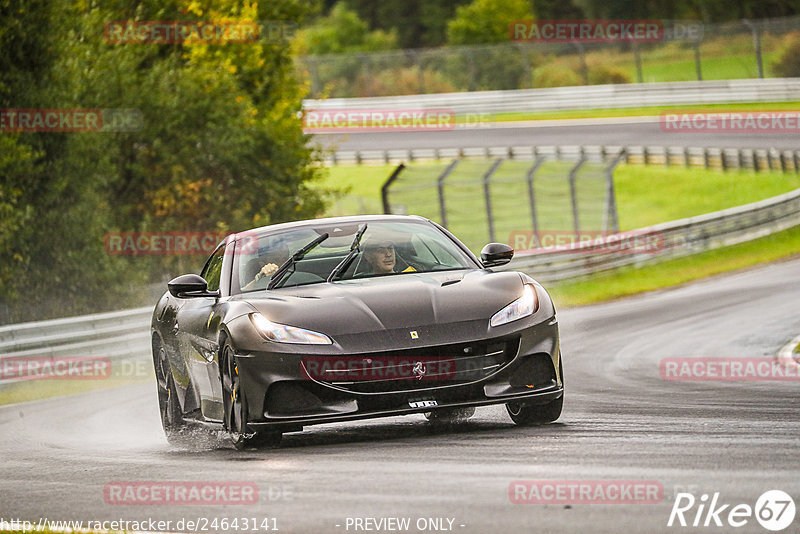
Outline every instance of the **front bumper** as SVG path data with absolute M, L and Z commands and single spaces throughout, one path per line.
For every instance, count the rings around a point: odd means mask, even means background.
M 361 352 L 336 353 L 335 348 L 324 348 L 319 352 L 291 352 L 237 351 L 237 359 L 242 387 L 247 400 L 249 425 L 256 431 L 272 430 L 293 431 L 307 425 L 427 412 L 433 409 L 491 405 L 520 400 L 533 404 L 549 403 L 563 395 L 563 382 L 559 372 L 560 347 L 557 321 L 554 315 L 541 322 L 507 326 L 497 331 L 495 338 L 466 340 L 462 344 L 479 344 L 504 343 L 511 348 L 500 364 L 482 368 L 471 376 L 457 373 L 440 380 L 416 380 L 412 377 L 406 380 L 381 383 L 338 382 L 325 380 L 308 374 L 305 361 L 310 357 L 321 358 L 362 357 Z M 455 357 L 456 364 L 462 363 Z

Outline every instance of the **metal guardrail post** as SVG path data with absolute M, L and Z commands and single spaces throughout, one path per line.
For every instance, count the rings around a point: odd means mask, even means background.
M 544 162 L 546 158 L 541 158 L 537 156 L 533 166 L 528 171 L 526 177 L 530 208 L 531 208 L 532 228 L 533 234 L 535 238 L 536 247 L 541 247 L 540 235 L 538 225 L 534 180 L 536 173 Z
M 569 173 L 569 183 L 571 200 L 572 206 L 573 222 L 575 237 L 577 241 L 580 241 L 580 225 L 578 207 L 576 185 L 576 179 L 577 173 L 586 160 L 585 154 L 581 151 L 580 157 L 575 166 L 573 166 Z
M 684 157 L 684 163 L 686 168 L 690 168 L 691 166 L 691 159 L 690 148 L 685 146 L 683 151 Z
M 760 172 L 760 165 L 758 153 L 756 149 L 752 149 L 751 154 L 752 152 L 753 169 L 756 174 Z
M 604 214 L 603 227 L 603 232 L 608 232 L 610 227 L 611 233 L 619 233 L 619 225 L 615 193 L 614 176 L 615 169 L 626 156 L 626 149 L 622 148 L 609 166 L 605 169 L 607 181 L 606 198 L 606 210 Z
M 670 156 L 669 147 L 664 147 L 664 164 L 665 168 L 669 168 L 670 166 Z
M 795 173 L 796 173 L 800 172 L 800 153 L 797 151 L 793 151 L 792 155 L 793 159 Z
M 494 227 L 490 188 L 490 181 L 492 176 L 497 170 L 504 160 L 503 158 L 497 158 L 487 172 L 483 175 L 483 184 L 488 225 L 490 242 L 495 242 L 495 231 Z
M 448 228 L 447 215 L 444 187 L 445 180 L 455 168 L 462 159 L 454 159 L 445 169 L 437 179 L 437 189 L 441 223 L 443 227 Z
M 705 169 L 710 169 L 710 155 L 709 150 L 706 146 L 703 150 L 704 163 Z
M 389 188 L 399 175 L 405 168 L 405 164 L 401 163 L 394 170 L 387 180 L 383 185 L 381 189 L 382 202 L 383 206 L 384 214 L 391 214 L 391 210 L 389 200 Z

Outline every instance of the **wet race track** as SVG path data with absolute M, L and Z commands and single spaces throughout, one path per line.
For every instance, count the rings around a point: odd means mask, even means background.
M 169 448 L 160 427 L 154 382 L 0 408 L 0 454 L 4 460 L 0 488 L 0 517 L 30 520 L 136 520 L 173 521 L 165 530 L 202 530 L 182 528 L 178 521 L 208 518 L 207 531 L 223 531 L 210 525 L 213 518 L 250 518 L 260 525 L 284 532 L 323 533 L 378 531 L 489 533 L 494 532 L 768 532 L 751 516 L 740 529 L 727 525 L 729 510 L 740 503 L 753 507 L 766 490 L 780 489 L 799 500 L 797 449 L 800 444 L 800 405 L 797 381 L 669 381 L 662 379 L 658 365 L 665 358 L 758 358 L 771 362 L 779 348 L 800 332 L 800 258 L 664 291 L 601 305 L 559 311 L 566 390 L 564 413 L 556 424 L 528 428 L 514 427 L 502 406 L 479 408 L 472 420 L 450 428 L 434 428 L 420 415 L 311 427 L 301 434 L 287 434 L 280 449 L 238 452 L 224 443 L 199 443 L 191 451 Z M 655 503 L 534 504 L 512 502 L 514 481 L 624 481 L 653 484 L 664 489 Z M 228 504 L 122 505 L 108 498 L 108 485 L 149 481 L 233 482 L 252 491 L 250 502 Z M 730 504 L 719 516 L 725 527 L 692 527 L 667 526 L 677 492 L 690 492 L 698 502 L 683 515 L 691 525 L 703 495 L 719 494 L 717 506 Z M 798 518 L 785 532 L 798 531 Z

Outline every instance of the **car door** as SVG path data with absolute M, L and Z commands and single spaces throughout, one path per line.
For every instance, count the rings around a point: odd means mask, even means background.
M 186 299 L 176 313 L 176 317 L 179 348 L 194 387 L 194 409 L 201 407 L 203 414 L 216 414 L 220 402 L 216 358 L 218 348 L 217 337 L 217 328 L 219 320 L 214 321 L 221 302 L 228 298 L 227 297 L 195 297 Z M 200 275 L 207 281 L 209 291 L 219 291 L 221 287 L 222 275 L 224 267 L 225 244 L 218 247 L 208 260 Z

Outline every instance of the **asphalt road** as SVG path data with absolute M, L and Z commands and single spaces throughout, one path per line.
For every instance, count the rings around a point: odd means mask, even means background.
M 274 518 L 280 532 L 324 534 L 355 531 L 346 518 L 411 518 L 410 532 L 415 532 L 420 518 L 452 518 L 452 530 L 460 533 L 521 532 L 767 532 L 751 517 L 742 529 L 666 527 L 676 492 L 688 489 L 697 497 L 719 491 L 719 503 L 754 505 L 763 492 L 777 488 L 800 500 L 797 453 L 800 425 L 798 382 L 673 382 L 660 379 L 658 362 L 667 357 L 757 357 L 769 361 L 780 346 L 800 332 L 800 258 L 640 297 L 559 312 L 567 391 L 564 414 L 557 424 L 531 428 L 514 427 L 502 407 L 481 408 L 472 420 L 452 429 L 433 430 L 421 415 L 316 427 L 286 437 L 281 449 L 238 452 L 223 445 L 198 445 L 192 450 L 172 450 L 162 436 L 153 383 L 0 408 L 0 517 L 7 519 L 135 520 L 227 517 Z M 121 481 L 249 481 L 258 484 L 258 504 L 230 506 L 112 505 L 104 501 L 104 485 Z M 615 480 L 656 481 L 664 486 L 664 500 L 655 504 L 512 504 L 508 496 L 509 484 L 516 480 Z M 797 531 L 800 515 L 786 532 Z M 691 523 L 698 506 L 685 514 Z
M 339 134 L 317 134 L 314 140 L 325 147 L 336 147 L 340 150 L 362 150 L 430 148 L 487 147 L 564 145 L 657 146 L 680 146 L 730 148 L 760 148 L 797 149 L 799 140 L 797 134 L 777 133 L 736 133 L 698 132 L 694 133 L 663 131 L 657 117 L 634 117 L 630 118 L 584 119 L 527 122 L 523 125 L 511 123 L 483 124 L 446 131 L 384 132 L 366 132 Z

